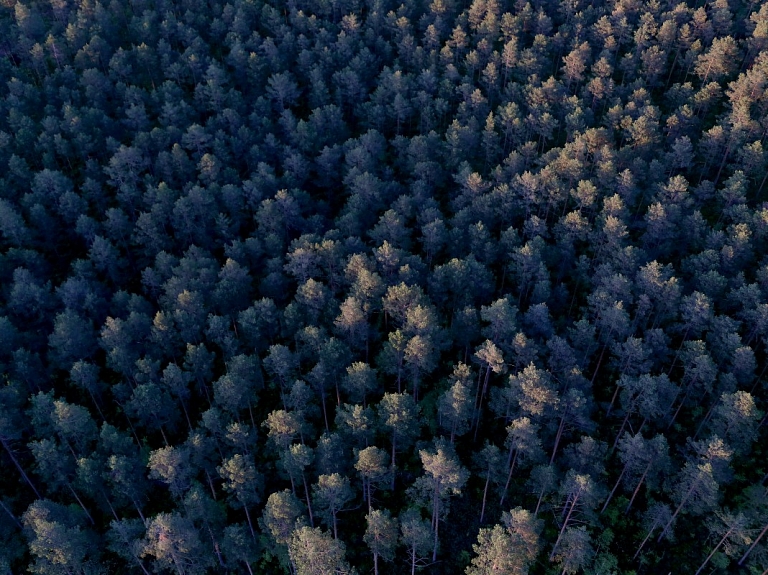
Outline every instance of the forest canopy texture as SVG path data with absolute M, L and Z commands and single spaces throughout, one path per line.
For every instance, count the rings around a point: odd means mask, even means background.
M 742 0 L 58 0 L 0 0 L 0 574 L 368 574 L 767 574 L 768 570 L 768 384 L 768 3 Z

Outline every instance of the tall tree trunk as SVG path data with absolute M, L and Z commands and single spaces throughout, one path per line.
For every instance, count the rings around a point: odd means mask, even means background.
M 368 510 L 369 514 L 372 510 L 371 491 L 371 482 L 370 477 L 367 481 L 367 492 L 368 506 Z
M 502 506 L 510 483 L 514 468 L 519 451 L 515 449 L 514 456 L 509 466 L 507 478 L 500 502 L 500 506 Z
M 476 417 L 476 412 L 480 403 L 481 383 L 482 371 L 480 370 L 478 374 L 478 379 L 476 393 L 476 397 L 472 417 L 472 421 L 474 425 Z
M 675 421 L 682 407 L 685 403 L 688 397 L 690 390 L 690 388 L 693 382 L 686 387 L 683 397 L 680 402 L 667 427 L 667 429 L 671 428 Z M 679 391 L 675 398 L 675 401 L 679 395 Z M 671 408 L 674 404 L 674 401 L 670 406 Z
M 678 348 L 667 372 L 668 377 L 674 368 L 681 352 L 685 342 L 687 341 L 687 337 L 690 330 L 690 326 L 689 325 L 683 335 L 682 340 Z
M 765 184 L 768 179 L 768 171 L 767 171 L 761 182 L 759 187 L 756 193 L 756 199 L 758 198 Z
M 205 470 L 206 477 L 211 491 L 213 500 L 216 501 L 217 499 L 215 490 L 214 486 L 212 482 L 212 479 L 208 471 L 209 470 Z
M 550 461 L 550 465 L 552 464 L 555 458 L 556 453 L 561 439 L 565 424 L 565 420 L 567 413 L 564 413 L 561 418 L 558 430 L 556 436 Z
M 193 431 L 193 429 L 187 408 L 184 402 L 180 397 L 179 399 L 179 403 L 181 404 L 185 419 L 188 424 L 188 428 L 190 432 L 190 435 Z
M 716 186 L 718 182 L 724 166 L 728 158 L 731 148 L 733 134 L 731 134 L 724 154 L 714 181 L 714 185 Z
M 670 519 L 664 527 L 662 531 L 657 539 L 657 543 L 661 542 L 663 537 L 679 513 L 683 506 L 694 491 L 698 485 L 700 480 L 696 480 L 691 486 L 688 490 Z
M 647 475 L 652 465 L 653 460 L 651 460 L 645 470 L 638 483 L 626 508 L 625 513 L 628 513 Z
M 256 538 L 255 533 L 250 515 L 250 513 L 246 504 L 244 504 L 244 509 L 252 538 L 256 543 Z
M 625 427 L 629 420 L 629 418 L 632 414 L 633 410 L 628 409 L 623 421 L 615 437 L 611 450 L 615 449 L 617 445 L 621 435 Z M 630 428 L 631 430 L 631 425 Z
M 435 509 L 434 516 L 435 514 L 434 525 L 434 543 L 432 561 L 435 562 L 437 555 L 438 540 L 439 520 L 439 497 L 436 489 L 435 502 Z
M 633 560 L 635 559 L 651 536 L 653 532 L 658 525 L 654 523 L 649 530 L 649 531 L 644 539 L 641 543 L 640 545 L 633 556 Z
M 557 539 L 550 554 L 549 559 L 551 562 L 554 558 L 554 555 L 556 551 L 571 517 L 579 498 L 580 497 L 576 496 L 571 503 L 571 505 L 565 518 Z
M 591 379 L 590 384 L 593 384 L 597 375 L 598 372 L 601 366 L 605 351 L 607 347 L 607 343 L 605 344 L 604 344 L 596 366 Z
M 249 401 L 248 406 L 249 414 L 252 425 L 253 430 L 256 432 L 258 428 L 257 427 L 255 423 L 255 420 L 251 403 Z
M 307 484 L 306 479 L 302 472 L 302 479 L 304 487 L 305 492 L 305 496 L 307 504 L 308 512 L 310 523 L 310 527 L 314 528 L 313 513 Z
M 328 420 L 326 402 L 324 385 L 322 384 L 320 385 L 321 399 L 321 403 L 323 412 L 324 420 L 326 431 L 329 431 L 329 427 Z
M 209 524 L 206 523 L 206 526 L 213 545 L 213 548 L 218 560 L 219 566 L 222 568 L 226 568 L 226 565 L 223 560 L 221 551 L 218 543 L 215 538 L 212 530 Z
M 23 529 L 23 526 L 13 514 L 9 508 L 4 504 L 2 500 L 0 500 L 0 505 L 19 529 Z
M 480 520 L 479 521 L 481 525 L 483 521 L 487 498 L 487 491 L 489 486 L 491 473 L 490 472 L 490 465 L 486 480 L 483 493 L 483 498 L 481 510 Z
M 35 494 L 38 499 L 42 499 L 42 497 L 16 458 L 13 452 L 5 439 L 0 438 L 0 443 L 1 443 L 11 459 L 11 460 L 23 478 Z
M 623 478 L 628 467 L 628 464 L 625 464 L 620 475 L 619 476 L 615 484 L 606 500 L 604 505 L 599 514 L 601 514 L 605 511 L 609 504 L 612 498 L 620 483 Z
M 483 389 L 478 391 L 480 392 L 479 399 L 477 406 L 477 416 L 473 441 L 476 441 L 480 422 L 482 415 L 482 405 L 484 397 L 486 393 L 491 369 L 490 364 L 487 366 L 482 388 Z
M 88 518 L 91 524 L 95 526 L 95 522 L 93 518 L 85 506 L 80 498 L 71 485 L 68 483 L 66 484 L 70 491 L 77 501 L 80 506 L 83 510 Z
M 396 442 L 396 433 L 393 432 L 392 447 L 392 451 L 391 464 L 392 468 L 391 473 L 392 473 L 391 482 L 391 488 L 394 492 L 395 484 L 395 471 L 396 469 L 395 464 Z
M 88 388 L 88 392 L 103 422 L 106 422 L 106 419 L 101 409 L 99 404 L 96 399 L 94 393 L 89 389 Z
M 614 391 L 611 401 L 608 408 L 606 412 L 606 417 L 608 417 L 612 411 L 613 408 L 616 400 L 618 397 L 620 389 L 620 386 L 617 384 Z
M 768 523 L 766 523 L 759 535 L 755 539 L 751 545 L 744 554 L 741 558 L 738 563 L 739 566 L 742 566 L 744 562 L 752 551 L 762 538 L 768 531 Z
M 707 557 L 703 563 L 696 572 L 695 575 L 699 575 L 704 568 L 723 543 L 724 543 L 726 539 L 732 532 L 733 527 L 726 532 L 722 538 L 711 552 Z
M 135 499 L 131 499 L 132 503 L 133 502 L 134 506 L 137 511 L 142 522 L 146 524 L 146 519 L 138 503 Z
M 698 427 L 696 432 L 694 435 L 692 440 L 695 441 L 700 433 L 711 417 L 716 403 L 712 403 L 710 406 L 708 411 L 705 416 L 702 420 Z M 727 431 L 722 434 L 726 437 Z
M 535 508 L 534 515 L 534 517 L 536 517 L 540 508 L 540 505 L 542 501 L 546 487 L 542 487 L 542 489 L 537 500 L 537 504 Z

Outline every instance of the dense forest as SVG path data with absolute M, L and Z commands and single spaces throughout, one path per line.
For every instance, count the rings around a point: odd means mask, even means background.
M 768 574 L 768 3 L 752 0 L 0 0 L 0 575 L 195 574 L 659 574 Z

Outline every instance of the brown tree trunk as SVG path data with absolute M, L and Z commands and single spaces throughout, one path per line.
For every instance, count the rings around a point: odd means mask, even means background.
M 691 486 L 681 501 L 678 507 L 670 519 L 664 527 L 662 531 L 657 539 L 657 543 L 661 542 L 662 538 L 666 533 L 670 526 L 677 516 L 689 497 L 690 497 L 696 487 L 698 486 L 699 480 L 696 480 Z
M 637 485 L 634 491 L 625 511 L 625 514 L 628 513 L 641 487 L 652 464 L 652 460 L 646 468 Z
M 564 532 L 569 522 L 571 516 L 573 512 L 578 501 L 578 496 L 576 496 L 572 502 L 559 533 L 558 537 L 556 541 L 550 554 L 549 559 L 551 562 L 554 558 L 554 555 L 561 540 Z
M 712 557 L 717 551 L 734 529 L 731 527 L 724 535 L 699 568 L 695 574 L 695 575 L 699 575 L 704 568 Z
M 603 514 L 608 506 L 626 471 L 628 467 L 628 464 L 625 465 L 615 484 L 606 500 L 604 505 L 599 514 Z
M 739 566 L 743 566 L 742 565 L 754 548 L 768 531 L 768 522 L 763 528 L 759 535 L 755 539 L 751 545 L 745 553 L 741 558 L 738 563 Z
M 553 449 L 550 461 L 550 465 L 552 464 L 555 458 L 558 446 L 561 439 L 565 424 L 566 413 L 565 412 L 561 418 L 559 427 L 557 432 Z

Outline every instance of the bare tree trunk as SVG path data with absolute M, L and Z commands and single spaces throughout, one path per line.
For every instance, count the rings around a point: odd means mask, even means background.
M 654 522 L 654 524 L 650 529 L 643 541 L 642 541 L 640 545 L 633 556 L 633 560 L 635 559 L 651 536 L 657 526 Z
M 248 506 L 244 504 L 244 509 L 252 538 L 255 543 L 256 539 L 255 532 L 253 527 L 252 522 L 248 508 Z
M 624 419 L 616 436 L 611 449 L 615 449 L 617 445 L 621 435 L 629 419 L 630 415 L 632 415 L 632 410 L 628 409 Z
M 608 408 L 606 412 L 606 416 L 607 418 L 610 414 L 612 410 L 619 393 L 620 389 L 620 388 L 617 383 L 611 401 Z
M 146 524 L 146 519 L 138 503 L 135 499 L 131 499 L 139 515 L 142 522 L 142 523 Z
M 212 497 L 215 502 L 217 499 L 215 489 L 213 484 L 210 475 L 206 469 L 205 472 L 209 486 L 210 489 L 212 493 Z
M 668 425 L 667 429 L 671 428 L 675 421 L 682 407 L 685 403 L 688 397 L 690 391 L 691 385 L 695 382 L 691 382 L 686 387 L 685 392 L 681 401 L 671 419 Z M 680 393 L 679 391 L 675 398 L 675 401 Z M 674 406 L 674 401 L 673 401 L 670 407 Z
M 768 179 L 768 172 L 766 172 L 765 176 L 764 176 L 756 193 L 756 200 L 760 194 L 765 184 Z
M 572 502 L 559 533 L 558 537 L 554 545 L 549 557 L 551 562 L 554 558 L 555 551 L 556 551 L 571 517 L 579 498 L 577 495 Z
M 106 419 L 92 391 L 89 388 L 88 392 L 103 422 L 106 422 Z
M 599 514 L 603 514 L 608 506 L 626 471 L 628 467 L 628 464 L 625 465 L 615 484 L 606 500 L 604 505 Z
M 561 419 L 559 427 L 557 432 L 553 449 L 550 461 L 550 465 L 553 463 L 562 435 L 564 429 L 566 413 L 564 413 Z
M 184 402 L 180 397 L 179 399 L 179 403 L 181 404 L 184 415 L 186 420 L 188 424 L 188 428 L 191 434 L 193 431 L 193 429 L 187 408 Z
M 724 154 L 716 176 L 714 182 L 715 187 L 718 182 L 724 166 L 728 158 L 729 154 L 731 150 L 732 139 L 733 135 L 731 134 Z
M 391 483 L 391 488 L 394 492 L 395 484 L 395 468 L 396 470 L 395 464 L 396 442 L 396 435 L 393 431 L 392 448 L 392 452 L 391 463 L 392 467 L 391 474 L 392 472 Z
M 687 501 L 687 500 L 693 492 L 696 487 L 698 486 L 699 480 L 696 480 L 691 486 L 681 501 L 678 507 L 670 519 L 664 527 L 661 533 L 657 539 L 657 543 L 660 542 L 674 520 L 679 513 L 683 506 Z
M 0 441 L 17 469 L 20 473 L 23 478 L 30 487 L 35 494 L 38 499 L 42 499 L 42 498 L 35 486 L 30 479 L 16 458 L 13 452 L 5 439 L 0 439 Z
M 72 487 L 68 482 L 66 485 L 81 507 L 90 521 L 91 525 L 95 525 L 95 521 L 85 506 L 80 498 Z
M 723 543 L 725 542 L 726 538 L 730 535 L 734 528 L 730 528 L 724 535 L 699 568 L 695 574 L 695 575 L 699 575 L 704 568 Z
M 482 415 L 482 406 L 483 400 L 487 390 L 491 368 L 489 363 L 486 369 L 485 377 L 483 382 L 482 389 L 480 392 L 479 402 L 477 408 L 477 418 L 473 440 L 476 441 L 480 422 Z
M 367 481 L 367 494 L 368 500 L 369 514 L 372 510 L 371 487 L 371 482 L 369 478 Z
M 252 425 L 252 427 L 255 431 L 258 429 L 255 423 L 255 420 L 251 403 L 249 401 L 248 406 L 249 414 Z
M 590 384 L 593 384 L 594 382 L 600 367 L 601 366 L 605 351 L 607 347 L 607 343 L 605 344 L 604 344 L 596 366 L 591 379 Z
M 212 530 L 210 526 L 206 522 L 206 526 L 213 545 L 214 553 L 216 554 L 218 562 L 220 567 L 225 568 L 226 566 L 223 560 L 221 551 L 218 543 L 215 538 Z
M 435 562 L 437 555 L 438 540 L 439 520 L 439 498 L 436 491 L 435 497 L 434 528 L 434 543 L 432 561 Z
M 768 531 L 768 523 L 767 523 L 748 549 L 745 553 L 741 558 L 738 563 L 739 566 L 742 566 L 744 562 L 752 551 L 762 538 Z
M 500 506 L 503 506 L 503 504 L 511 479 L 516 461 L 519 451 L 515 450 L 514 456 L 509 466 L 508 474 L 504 490 L 501 497 L 500 502 Z
M 483 498 L 481 510 L 480 521 L 479 519 L 481 525 L 484 517 L 485 507 L 486 509 L 487 491 L 489 486 L 490 480 L 490 466 L 489 469 L 486 480 L 483 493 Z
M 11 519 L 16 525 L 20 530 L 24 528 L 23 527 L 16 517 L 13 514 L 8 507 L 4 504 L 2 500 L 0 500 L 0 507 L 2 507 L 4 511 L 8 514 Z
M 652 464 L 652 460 L 646 468 L 637 485 L 634 491 L 625 511 L 625 514 L 628 513 L 641 487 Z
M 304 487 L 306 500 L 307 504 L 310 523 L 310 527 L 314 527 L 313 514 L 307 483 L 303 473 L 302 474 L 302 479 Z
M 714 408 L 716 404 L 712 403 L 708 411 L 703 419 L 699 425 L 696 432 L 693 437 L 693 441 L 696 441 L 697 437 L 704 427 L 708 422 L 713 412 Z
M 536 517 L 540 508 L 540 505 L 542 501 L 546 487 L 542 487 L 542 489 L 539 495 L 534 513 L 534 517 Z
M 327 412 L 325 397 L 325 391 L 324 386 L 322 383 L 320 387 L 321 395 L 321 401 L 323 412 L 324 420 L 326 431 L 329 431 L 329 428 Z

